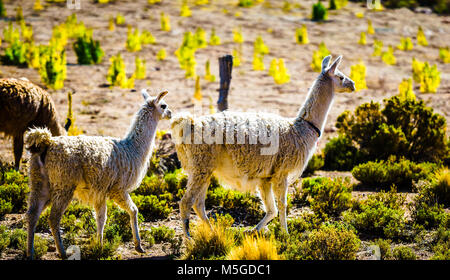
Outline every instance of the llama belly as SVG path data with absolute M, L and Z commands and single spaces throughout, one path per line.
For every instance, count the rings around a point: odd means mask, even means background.
M 236 190 L 241 192 L 245 192 L 256 193 L 257 188 L 260 184 L 260 178 L 249 178 L 248 176 L 236 174 L 235 172 L 230 172 L 230 170 L 215 170 L 214 174 L 218 180 L 221 185 L 226 188 Z
M 221 164 L 214 170 L 214 175 L 219 181 L 219 183 L 225 187 L 243 192 L 248 192 L 255 193 L 260 182 L 260 178 L 252 175 L 248 170 L 244 170 L 232 164 L 232 160 L 226 156 L 222 158 Z
M 95 190 L 88 186 L 84 183 L 80 184 L 79 184 L 75 190 L 74 195 L 74 197 L 82 202 L 91 206 L 95 206 L 97 202 L 98 202 L 102 201 L 106 199 L 106 195 L 101 193 L 99 190 Z

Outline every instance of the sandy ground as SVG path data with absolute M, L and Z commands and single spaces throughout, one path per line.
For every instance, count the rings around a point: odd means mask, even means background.
M 146 1 L 118 0 L 111 4 L 101 5 L 85 0 L 81 0 L 81 10 L 72 10 L 57 4 L 47 5 L 43 11 L 35 13 L 32 9 L 33 1 L 10 1 L 5 1 L 8 16 L 15 15 L 15 7 L 20 3 L 23 9 L 26 22 L 32 24 L 36 43 L 47 44 L 51 36 L 52 27 L 64 21 L 66 17 L 75 12 L 78 18 L 94 31 L 94 39 L 99 40 L 105 55 L 102 64 L 87 66 L 77 65 L 76 56 L 71 46 L 72 40 L 67 46 L 67 79 L 62 90 L 50 90 L 62 120 L 67 112 L 67 91 L 77 91 L 73 98 L 76 125 L 88 135 L 124 136 L 134 114 L 138 109 L 142 100 L 139 90 L 144 87 L 155 93 L 163 89 L 169 90 L 166 100 L 174 113 L 194 109 L 191 100 L 194 90 L 194 80 L 184 78 L 184 70 L 180 69 L 177 59 L 173 53 L 182 42 L 183 33 L 201 27 L 207 31 L 208 37 L 213 27 L 223 44 L 198 50 L 196 54 L 197 74 L 203 76 L 205 61 L 210 59 L 212 72 L 216 77 L 217 82 L 211 83 L 202 80 L 203 104 L 204 113 L 208 112 L 208 94 L 216 102 L 218 95 L 217 90 L 219 86 L 218 57 L 232 52 L 237 45 L 232 39 L 232 29 L 241 25 L 245 41 L 243 45 L 243 65 L 234 69 L 229 98 L 229 106 L 231 110 L 246 111 L 250 110 L 275 112 L 287 117 L 294 117 L 305 99 L 308 89 L 318 74 L 310 68 L 312 53 L 323 41 L 334 56 L 340 55 L 344 57 L 340 71 L 350 75 L 350 66 L 362 60 L 367 68 L 367 89 L 351 94 L 338 94 L 329 113 L 324 134 L 319 144 L 319 148 L 323 147 L 329 138 L 335 135 L 335 118 L 345 110 L 352 110 L 360 104 L 371 101 L 380 102 L 385 98 L 397 94 L 400 81 L 412 75 L 411 64 L 412 57 L 435 64 L 441 73 L 441 84 L 436 94 L 420 94 L 416 84 L 415 89 L 418 98 L 424 100 L 447 119 L 447 131 L 450 127 L 450 64 L 442 64 L 439 59 L 439 47 L 448 45 L 450 41 L 450 17 L 431 14 L 417 13 L 404 9 L 375 12 L 366 9 L 365 5 L 353 3 L 338 11 L 331 11 L 327 22 L 317 23 L 309 20 L 313 1 L 301 1 L 302 8 L 294 8 L 288 13 L 281 11 L 282 1 L 266 0 L 272 6 L 258 5 L 250 9 L 238 8 L 235 4 L 237 0 L 211 1 L 211 5 L 199 7 L 191 5 L 192 17 L 184 18 L 179 16 L 181 1 L 165 1 L 161 4 L 149 6 Z M 136 91 L 108 87 L 106 77 L 109 65 L 109 58 L 119 52 L 124 59 L 129 76 L 134 70 L 134 60 L 137 55 L 147 61 L 147 79 L 135 81 Z M 141 51 L 134 53 L 125 50 L 127 26 L 116 26 L 115 31 L 108 31 L 108 19 L 120 12 L 124 16 L 126 23 L 142 30 L 148 30 L 156 37 L 157 45 L 144 45 Z M 386 66 L 379 57 L 372 57 L 374 37 L 389 45 L 398 46 L 401 36 L 413 37 L 414 49 L 408 52 L 396 50 L 397 66 Z M 284 58 L 291 77 L 291 82 L 277 86 L 267 71 L 272 58 Z M 271 51 L 264 59 L 266 71 L 252 71 L 253 43 L 257 35 L 261 35 Z M 0 77 L 24 77 L 45 88 L 36 70 L 0 65 Z M 0 159 L 13 162 L 11 141 L 0 136 Z M 303 24 L 307 25 L 310 44 L 298 45 L 295 41 L 295 29 Z M 372 20 L 376 33 L 367 37 L 367 45 L 363 46 L 357 44 L 361 32 L 367 30 L 367 19 Z M 169 33 L 161 31 L 159 19 L 160 11 L 170 15 L 172 29 Z M 426 47 L 416 45 L 416 34 L 419 24 L 424 28 L 430 46 Z M 168 56 L 164 62 L 156 61 L 156 53 L 162 48 L 166 49 Z M 179 231 L 181 225 L 175 217 L 169 222 Z M 168 129 L 169 123 L 162 120 L 159 129 Z M 6 27 L 11 18 L 0 22 L 0 29 Z M 366 15 L 361 20 L 355 16 L 355 12 L 362 12 Z M 5 49 L 5 43 L 0 48 Z

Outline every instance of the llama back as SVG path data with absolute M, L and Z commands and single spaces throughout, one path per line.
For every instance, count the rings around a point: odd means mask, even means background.
M 135 153 L 130 145 L 126 145 L 123 140 L 111 137 L 91 136 L 80 135 L 78 136 L 63 136 L 51 137 L 49 129 L 31 129 L 26 135 L 26 143 L 31 152 L 35 151 L 42 152 L 46 146 L 45 156 L 42 160 L 46 175 L 53 186 L 78 186 L 76 191 L 75 196 L 88 203 L 93 205 L 97 198 L 105 197 L 120 191 L 119 189 L 115 190 L 116 187 L 126 185 L 133 189 L 137 188 L 140 182 L 145 174 L 146 168 L 141 166 L 141 162 L 132 160 Z M 142 169 L 143 171 L 136 174 L 132 171 Z M 121 170 L 127 170 L 130 172 L 121 172 Z
M 227 170 L 234 169 L 236 174 L 228 176 L 243 176 L 247 178 L 270 176 L 279 171 L 284 170 L 283 172 L 298 171 L 295 173 L 301 173 L 309 156 L 308 152 L 310 147 L 315 144 L 315 134 L 310 130 L 298 131 L 293 119 L 284 118 L 274 114 L 264 113 L 241 113 L 225 111 L 217 114 L 202 116 L 195 118 L 191 115 L 184 113 L 173 118 L 172 129 L 178 153 L 183 166 L 190 166 L 196 164 L 202 165 L 204 160 L 206 167 L 212 166 L 218 169 Z
M 46 91 L 27 80 L 19 79 L 9 78 L 7 79 L 0 79 L 0 104 L 2 108 L 0 111 L 0 130 L 7 135 L 20 135 L 24 133 L 27 128 L 35 126 L 38 127 L 45 126 L 49 127 L 53 135 L 65 135 L 63 127 L 58 124 L 58 115 L 53 102 L 50 96 Z

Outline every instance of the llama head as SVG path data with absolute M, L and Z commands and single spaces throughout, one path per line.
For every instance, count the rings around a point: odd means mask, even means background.
M 330 66 L 331 55 L 329 55 L 323 59 L 322 64 L 322 74 L 328 76 L 332 81 L 335 92 L 351 92 L 355 91 L 355 83 L 347 76 L 337 69 L 342 59 L 342 56 L 339 56 Z
M 151 97 L 148 93 L 146 89 L 142 89 L 141 91 L 142 95 L 146 102 L 146 106 L 148 106 L 154 113 L 159 119 L 170 119 L 171 117 L 171 112 L 168 107 L 167 103 L 163 100 L 163 98 L 168 92 L 169 91 L 164 91 L 160 93 L 155 97 Z

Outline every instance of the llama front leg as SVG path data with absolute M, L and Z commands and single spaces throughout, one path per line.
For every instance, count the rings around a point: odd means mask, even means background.
M 97 229 L 97 238 L 101 245 L 102 243 L 103 245 L 103 233 L 107 215 L 107 206 L 106 201 L 98 202 L 95 206 L 96 217 Z
M 15 136 L 13 139 L 13 147 L 15 162 L 14 166 L 16 170 L 19 170 L 21 158 L 23 153 L 23 144 L 24 146 L 23 134 L 22 134 Z
M 288 232 L 287 223 L 286 219 L 287 199 L 287 191 L 288 187 L 287 178 L 282 178 L 277 185 L 277 183 L 273 184 L 274 188 L 273 189 L 275 196 L 275 197 L 277 204 L 280 222 L 281 228 L 286 231 L 287 234 Z
M 265 207 L 266 213 L 263 219 L 256 225 L 255 230 L 259 232 L 275 217 L 277 216 L 277 210 L 275 206 L 275 203 L 272 191 L 271 182 L 268 180 L 262 180 L 260 187 L 259 187 L 261 198 Z
M 131 227 L 134 241 L 135 249 L 137 252 L 141 253 L 145 253 L 145 252 L 141 246 L 141 241 L 139 236 L 138 219 L 138 209 L 132 200 L 129 194 L 128 193 L 124 193 L 121 195 L 113 198 L 114 201 L 124 210 L 129 214 L 130 218 Z

